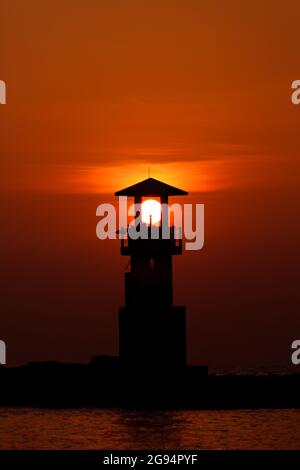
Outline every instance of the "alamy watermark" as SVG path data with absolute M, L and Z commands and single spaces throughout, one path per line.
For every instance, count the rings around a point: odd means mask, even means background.
M 6 343 L 2 340 L 0 340 L 0 365 L 5 365 L 6 363 Z
M 291 85 L 292 90 L 294 90 L 291 95 L 291 100 L 294 105 L 299 105 L 300 103 L 300 80 L 294 80 Z
M 6 83 L 2 80 L 0 80 L 0 104 L 4 105 L 5 103 L 6 105 Z
M 172 237 L 175 239 L 185 239 L 185 250 L 199 250 L 203 248 L 204 242 L 204 204 L 184 204 L 182 205 L 175 203 L 171 205 L 159 202 L 153 199 L 147 199 L 141 203 L 128 205 L 126 196 L 119 196 L 118 221 L 118 231 L 117 228 L 117 212 L 115 206 L 109 203 L 104 203 L 99 205 L 96 210 L 96 215 L 102 218 L 96 225 L 96 235 L 101 240 L 118 238 L 123 239 L 130 238 L 134 240 L 141 239 L 169 239 Z M 130 216 L 132 220 L 128 222 Z
M 300 340 L 294 340 L 291 345 L 291 348 L 294 350 L 291 356 L 291 361 L 293 365 L 299 365 L 300 363 Z

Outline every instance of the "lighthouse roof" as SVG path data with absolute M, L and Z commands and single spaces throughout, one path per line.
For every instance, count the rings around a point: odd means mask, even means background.
M 115 195 L 116 196 L 140 197 L 145 196 L 162 197 L 186 195 L 189 193 L 185 191 L 165 183 L 153 178 L 149 178 L 126 188 L 116 192 Z

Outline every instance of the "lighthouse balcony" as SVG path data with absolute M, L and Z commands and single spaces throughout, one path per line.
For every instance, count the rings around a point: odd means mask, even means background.
M 154 238 L 151 238 L 151 234 L 149 230 L 149 238 L 140 238 L 134 239 L 129 237 L 121 239 L 121 255 L 130 256 L 134 254 L 151 254 L 152 256 L 165 254 L 178 255 L 182 254 L 182 238 L 175 238 L 174 233 L 174 227 L 171 227 L 170 232 L 170 238 L 163 238 L 160 229 L 157 234 L 158 236 Z

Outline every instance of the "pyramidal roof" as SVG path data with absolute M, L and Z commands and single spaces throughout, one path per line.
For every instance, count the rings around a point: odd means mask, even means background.
M 155 179 L 153 178 L 149 178 L 119 191 L 115 192 L 115 196 L 127 196 L 131 197 L 140 196 L 151 196 L 155 197 L 162 196 L 173 196 L 186 195 L 189 193 L 182 190 Z

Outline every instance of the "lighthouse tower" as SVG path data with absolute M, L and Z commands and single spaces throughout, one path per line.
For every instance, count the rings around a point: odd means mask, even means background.
M 125 273 L 125 305 L 119 309 L 119 347 L 120 359 L 124 365 L 160 368 L 165 367 L 178 367 L 186 365 L 186 315 L 185 306 L 173 306 L 172 260 L 174 255 L 182 255 L 182 239 L 175 236 L 174 226 L 169 227 L 169 236 L 165 237 L 164 224 L 168 220 L 167 205 L 170 196 L 181 196 L 189 193 L 149 177 L 143 181 L 115 193 L 116 196 L 126 196 L 133 199 L 133 201 L 141 211 L 143 228 L 148 232 L 148 238 L 132 238 L 128 229 L 126 238 L 121 238 L 121 255 L 130 257 L 128 269 Z M 153 197 L 156 202 L 156 207 L 162 207 L 161 216 L 155 221 L 155 213 L 151 214 L 151 201 L 149 219 L 143 221 L 143 209 Z

